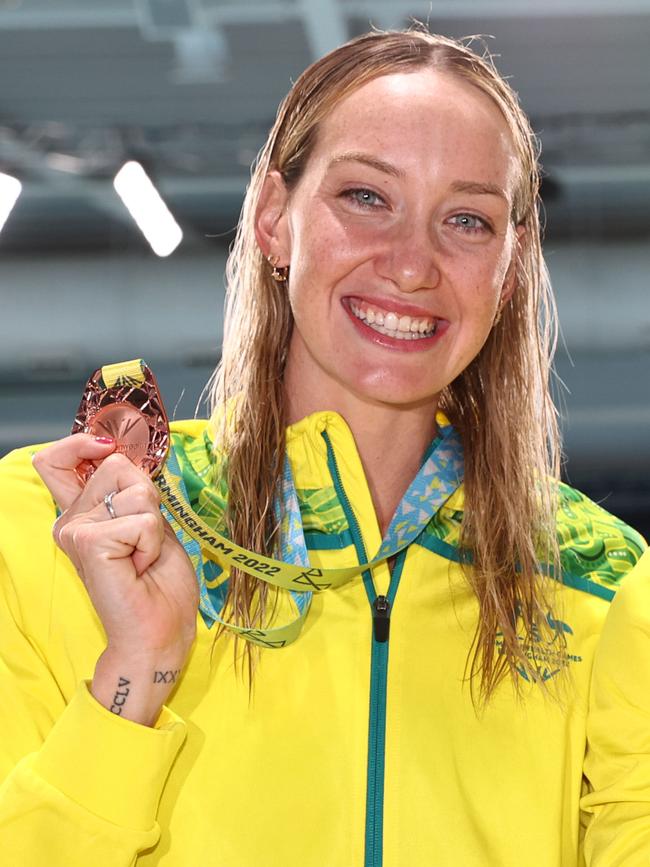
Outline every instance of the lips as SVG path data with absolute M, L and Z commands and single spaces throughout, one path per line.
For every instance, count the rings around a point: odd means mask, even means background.
M 410 315 L 397 310 L 386 309 L 368 302 L 351 299 L 349 303 L 349 309 L 355 317 L 377 332 L 397 340 L 419 340 L 433 335 L 436 331 L 438 320 L 428 315 L 422 316 Z

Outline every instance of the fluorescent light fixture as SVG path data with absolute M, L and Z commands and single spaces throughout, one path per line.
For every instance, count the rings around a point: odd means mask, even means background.
M 0 172 L 0 231 L 1 231 L 21 192 L 22 188 L 21 182 L 17 179 L 9 175 Z
M 144 169 L 138 162 L 128 161 L 115 176 L 114 186 L 121 199 L 156 254 L 161 257 L 169 256 L 182 240 L 183 233 Z

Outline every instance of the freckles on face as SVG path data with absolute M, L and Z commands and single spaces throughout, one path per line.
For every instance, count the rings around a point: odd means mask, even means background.
M 363 245 L 359 229 L 337 200 L 338 188 L 332 185 L 328 177 L 321 178 L 314 172 L 313 177 L 308 175 L 294 195 L 289 210 L 289 223 L 291 238 L 291 287 L 298 293 L 316 291 L 315 280 L 328 276 L 330 280 L 339 280 L 363 260 L 369 245 Z M 329 300 L 333 300 L 330 293 Z
M 291 191 L 287 208 L 287 247 L 290 259 L 289 295 L 295 322 L 293 341 L 316 375 L 380 400 L 417 401 L 434 397 L 470 363 L 485 342 L 493 322 L 516 240 L 510 217 L 517 164 L 507 124 L 490 98 L 469 84 L 428 69 L 414 73 L 383 76 L 364 85 L 340 102 L 320 125 L 314 150 L 296 187 Z M 409 340 L 383 324 L 399 320 L 409 332 Z M 428 338 L 432 327 L 437 340 Z

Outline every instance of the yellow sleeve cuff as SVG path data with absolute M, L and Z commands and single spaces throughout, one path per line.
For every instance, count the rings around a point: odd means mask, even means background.
M 172 764 L 186 737 L 185 723 L 167 708 L 163 708 L 155 727 L 151 728 L 124 719 L 108 711 L 93 698 L 87 683 L 83 682 L 58 720 L 34 759 L 32 770 L 80 806 L 117 825 L 139 830 L 149 830 L 155 822 L 161 795 Z

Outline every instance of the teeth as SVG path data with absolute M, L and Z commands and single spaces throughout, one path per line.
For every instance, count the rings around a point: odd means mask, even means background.
M 412 317 L 405 315 L 400 316 L 392 312 L 385 313 L 370 307 L 364 309 L 351 302 L 350 307 L 355 316 L 370 326 L 379 333 L 385 334 L 398 339 L 414 340 L 433 335 L 437 329 L 437 321 L 433 319 Z

